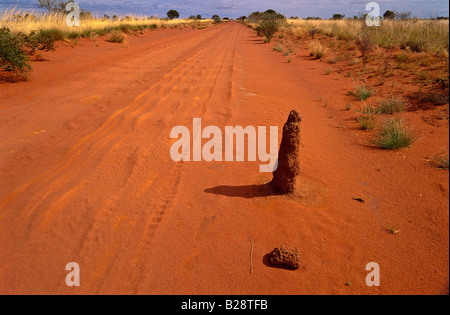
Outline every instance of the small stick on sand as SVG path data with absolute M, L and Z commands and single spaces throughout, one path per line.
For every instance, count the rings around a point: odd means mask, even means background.
M 249 236 L 249 240 L 251 244 L 250 260 L 250 273 L 253 273 L 253 265 L 252 261 L 253 251 L 253 243 L 251 238 Z

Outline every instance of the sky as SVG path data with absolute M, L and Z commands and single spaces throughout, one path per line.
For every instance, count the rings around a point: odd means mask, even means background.
M 82 8 L 89 10 L 98 15 L 108 14 L 125 15 L 129 14 L 138 15 L 157 15 L 165 18 L 168 10 L 173 9 L 177 10 L 182 18 L 200 14 L 204 17 L 210 17 L 215 14 L 224 17 L 236 18 L 243 15 L 248 15 L 254 11 L 264 11 L 272 8 L 288 17 L 295 16 L 302 18 L 310 16 L 316 16 L 329 19 L 334 13 L 344 14 L 348 17 L 366 13 L 366 4 L 374 0 L 168 0 L 164 1 L 156 0 L 76 0 Z M 381 16 L 386 10 L 411 11 L 414 16 L 426 18 L 440 16 L 449 16 L 449 5 L 448 0 L 375 0 L 380 6 Z M 14 6 L 20 9 L 37 9 L 37 0 L 0 0 L 0 10 Z

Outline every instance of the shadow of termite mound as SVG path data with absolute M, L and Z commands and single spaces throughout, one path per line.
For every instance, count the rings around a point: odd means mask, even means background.
M 266 183 L 268 184 L 256 185 L 231 186 L 224 185 L 211 188 L 205 190 L 206 193 L 210 193 L 220 195 L 231 197 L 236 197 L 249 199 L 253 198 L 275 196 L 282 195 L 280 192 L 273 188 L 273 187 L 270 183 Z
M 328 192 L 327 188 L 324 185 L 305 178 L 301 178 L 297 180 L 295 191 L 285 195 L 275 188 L 272 183 L 269 183 L 257 185 L 247 185 L 237 186 L 223 185 L 210 188 L 204 190 L 205 193 L 220 195 L 235 198 L 243 198 L 248 199 L 268 197 L 275 198 L 280 198 L 286 200 L 291 200 L 301 205 L 314 208 L 321 208 L 326 204 Z

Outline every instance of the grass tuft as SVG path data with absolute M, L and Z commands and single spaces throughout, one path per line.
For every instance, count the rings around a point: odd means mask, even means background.
M 280 44 L 278 44 L 278 45 L 274 47 L 274 50 L 280 53 L 284 52 L 283 51 L 283 46 Z
M 368 114 L 364 115 L 360 115 L 357 119 L 361 129 L 364 130 L 373 130 L 375 127 L 375 119 L 374 115 Z
M 358 87 L 357 87 L 354 94 L 360 101 L 364 101 L 371 97 L 374 93 L 374 90 L 372 89 L 367 88 L 367 87 L 363 85 Z
M 407 107 L 407 105 L 405 101 L 402 97 L 398 97 L 392 96 L 380 102 L 378 109 L 377 108 L 378 113 L 386 115 L 390 115 L 404 111 Z
M 114 30 L 110 32 L 109 36 L 108 41 L 114 43 L 124 43 L 127 38 L 126 34 L 121 31 L 115 30 Z
M 382 125 L 378 134 L 374 142 L 376 146 L 385 149 L 393 150 L 397 150 L 408 147 L 415 141 L 415 136 L 413 132 L 402 121 L 395 119 L 389 119 Z
M 67 37 L 65 32 L 61 30 L 56 28 L 51 28 L 53 29 L 44 30 L 40 30 L 40 34 L 52 37 L 54 41 L 61 41 L 66 39 Z
M 378 109 L 369 104 L 364 103 L 363 107 L 362 105 L 361 113 L 363 114 L 374 115 L 378 114 Z
M 344 108 L 343 110 L 345 111 L 349 111 L 353 108 L 353 104 L 349 103 L 347 103 Z
M 321 43 L 317 41 L 314 41 L 310 43 L 308 47 L 310 55 L 316 59 L 319 59 L 323 58 L 326 52 L 326 49 L 323 47 Z
M 437 157 L 436 156 L 435 161 L 436 163 L 438 168 L 442 169 L 449 170 L 449 156 L 445 154 L 442 155 Z

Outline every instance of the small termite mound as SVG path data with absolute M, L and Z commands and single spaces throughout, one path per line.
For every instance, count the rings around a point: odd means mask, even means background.
M 269 261 L 271 265 L 275 265 L 284 266 L 290 269 L 298 269 L 300 266 L 300 257 L 298 249 L 294 247 L 280 246 L 272 251 L 269 255 Z
M 300 158 L 299 154 L 300 142 L 300 126 L 302 118 L 300 114 L 295 110 L 290 112 L 288 119 L 283 128 L 282 140 L 279 151 L 278 160 L 278 167 L 273 173 L 273 178 L 272 183 L 273 187 L 283 194 L 293 194 L 296 190 L 298 178 L 300 171 Z

